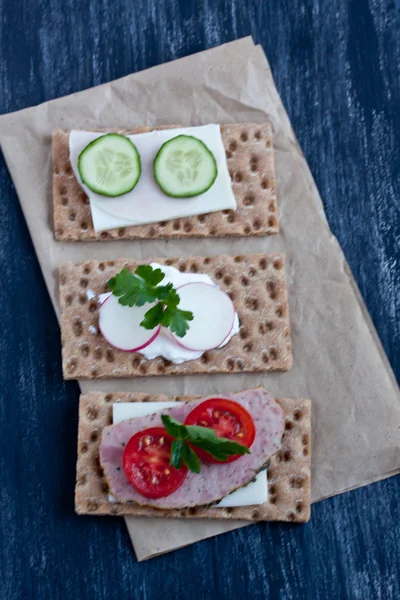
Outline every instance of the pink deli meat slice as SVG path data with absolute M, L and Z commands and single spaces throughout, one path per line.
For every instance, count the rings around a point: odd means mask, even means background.
M 104 428 L 100 448 L 100 461 L 113 496 L 121 503 L 133 502 L 162 509 L 183 508 L 215 503 L 239 488 L 249 484 L 268 460 L 280 447 L 284 424 L 283 411 L 277 402 L 262 388 L 257 388 L 230 395 L 213 395 L 195 401 L 180 403 L 175 407 L 163 410 L 152 415 L 130 419 Z M 161 414 L 167 414 L 182 422 L 193 408 L 208 398 L 218 398 L 218 397 L 230 399 L 241 404 L 252 416 L 256 430 L 256 436 L 251 448 L 251 454 L 245 455 L 236 461 L 229 464 L 201 463 L 201 474 L 189 473 L 181 488 L 167 497 L 156 499 L 144 498 L 128 481 L 123 470 L 122 461 L 124 447 L 132 436 L 138 432 L 150 427 L 162 426 Z

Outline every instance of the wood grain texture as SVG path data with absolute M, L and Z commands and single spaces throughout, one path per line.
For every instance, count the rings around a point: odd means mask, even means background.
M 2 476 L 0 526 L 0 600 L 41 599 L 158 599 L 160 594 L 177 599 L 238 598 L 293 600 L 358 599 L 397 600 L 400 596 L 400 551 L 399 476 L 315 505 L 311 522 L 307 526 L 258 525 L 221 536 L 146 563 L 135 564 L 124 524 L 113 519 L 77 518 L 73 510 L 78 392 L 75 383 L 62 383 L 58 328 L 10 178 L 2 160 L 0 166 L 0 244 L 2 328 L 0 343 L 0 469 Z M 400 129 L 400 83 L 397 70 L 400 63 L 400 0 L 217 0 L 213 2 L 153 0 L 42 0 L 37 2 L 16 0 L 0 4 L 0 112 L 9 112 L 94 85 L 249 34 L 264 47 L 296 133 L 320 189 L 332 230 L 340 241 L 397 377 L 400 373 L 399 265 Z

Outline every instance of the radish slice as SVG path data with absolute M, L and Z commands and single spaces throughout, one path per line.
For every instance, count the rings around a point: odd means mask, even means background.
M 173 334 L 174 340 L 185 349 L 202 352 L 216 348 L 222 345 L 232 330 L 234 324 L 235 310 L 234 306 L 228 295 L 215 286 L 199 282 L 185 284 L 177 289 L 180 298 L 179 309 L 190 311 L 194 314 L 194 320 L 189 322 L 189 329 L 184 337 L 180 338 Z
M 118 302 L 118 298 L 111 294 L 101 305 L 99 311 L 99 327 L 102 334 L 108 343 L 117 349 L 128 352 L 137 352 L 150 345 L 156 338 L 159 334 L 161 329 L 160 325 L 150 331 L 139 325 L 150 307 L 148 304 L 140 307 L 135 306 L 131 307 L 123 306 Z

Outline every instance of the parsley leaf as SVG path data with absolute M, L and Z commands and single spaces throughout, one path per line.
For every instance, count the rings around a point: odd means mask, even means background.
M 200 461 L 190 445 L 192 445 L 202 449 L 207 452 L 217 460 L 224 461 L 230 456 L 237 454 L 251 454 L 250 450 L 245 446 L 226 438 L 217 437 L 215 432 L 212 428 L 197 426 L 186 426 L 168 415 L 162 415 L 161 419 L 168 434 L 175 438 L 172 446 L 171 465 L 179 469 L 182 462 L 193 472 L 200 473 Z
M 144 318 L 140 324 L 147 329 L 152 329 L 160 324 L 164 327 L 168 328 L 179 337 L 183 337 L 189 328 L 188 321 L 193 320 L 193 313 L 177 308 L 181 299 L 171 283 L 160 286 L 165 276 L 161 269 L 154 269 L 149 265 L 139 265 L 133 275 L 126 266 L 114 277 L 108 281 L 108 286 L 112 293 L 119 298 L 119 303 L 124 306 L 142 306 L 147 303 L 157 303 L 145 313 Z

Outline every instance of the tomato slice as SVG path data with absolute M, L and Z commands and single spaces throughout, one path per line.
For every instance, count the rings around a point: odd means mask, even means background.
M 252 417 L 244 407 L 236 402 L 227 399 L 217 398 L 213 398 L 205 401 L 194 408 L 187 416 L 185 420 L 185 425 L 196 425 L 210 427 L 215 430 L 217 437 L 224 437 L 250 448 L 255 438 L 255 426 Z M 203 450 L 193 446 L 194 450 L 201 459 L 207 462 L 220 463 L 225 463 L 232 462 L 240 458 L 241 455 L 232 455 L 225 461 L 219 461 Z
M 140 494 L 150 499 L 162 498 L 170 495 L 181 487 L 187 476 L 188 470 L 184 464 L 179 470 L 170 465 L 172 438 L 163 427 L 154 427 L 139 432 L 132 436 L 126 446 L 123 455 L 123 469 L 130 483 Z

